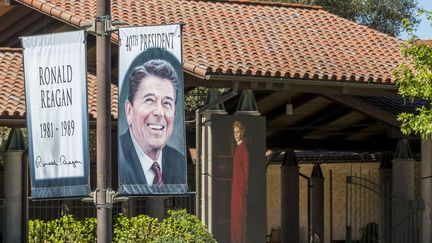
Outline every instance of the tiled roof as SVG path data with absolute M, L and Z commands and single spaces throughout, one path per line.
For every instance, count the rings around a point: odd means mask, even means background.
M 0 48 L 0 80 L 2 81 L 2 85 L 0 85 L 0 117 L 2 116 L 10 118 L 24 118 L 26 109 L 25 104 L 24 84 L 23 71 L 22 49 L 16 48 Z M 96 119 L 96 99 L 97 95 L 96 84 L 96 78 L 93 74 L 88 74 L 88 93 L 89 115 L 90 119 Z M 117 101 L 118 89 L 116 85 L 112 84 L 111 86 L 112 98 L 112 118 L 117 119 Z
M 23 77 L 22 53 L 21 49 L 1 48 L 0 51 L 0 80 L 2 80 L 2 84 L 0 87 L 0 114 L 3 116 L 16 116 L 20 117 L 24 116 L 25 110 L 25 101 Z
M 150 25 L 174 23 L 185 23 L 184 32 L 184 70 L 204 78 L 205 74 L 215 74 L 245 76 L 255 76 L 291 78 L 386 83 L 393 83 L 391 70 L 403 60 L 399 50 L 403 41 L 331 14 L 320 8 L 291 4 L 269 3 L 259 3 L 251 1 L 160 0 L 152 0 L 142 1 L 125 0 L 111 2 L 112 19 L 125 21 L 130 25 Z M 80 0 L 16 0 L 42 12 L 78 27 L 89 24 L 96 14 L 96 1 Z M 114 34 L 113 39 L 119 38 Z
M 430 39 L 426 40 L 418 40 L 418 43 L 430 45 L 432 45 L 432 40 Z

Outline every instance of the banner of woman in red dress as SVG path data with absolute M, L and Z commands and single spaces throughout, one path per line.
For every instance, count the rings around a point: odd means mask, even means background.
M 212 231 L 219 242 L 242 243 L 265 242 L 266 226 L 265 185 L 265 118 L 258 116 L 244 116 L 212 115 L 211 119 L 212 127 L 212 150 L 213 154 L 212 165 L 212 179 L 213 203 L 212 214 L 213 220 Z
M 249 154 L 244 135 L 246 128 L 240 121 L 235 121 L 233 124 L 233 134 L 236 145 L 233 156 L 233 173 L 231 185 L 231 242 L 237 242 L 241 243 L 246 242 L 246 222 L 247 210 L 246 197 L 248 189 L 249 156 Z

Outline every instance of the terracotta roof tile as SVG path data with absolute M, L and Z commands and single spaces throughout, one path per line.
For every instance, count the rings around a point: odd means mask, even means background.
M 17 72 L 17 70 L 22 69 L 22 58 L 21 49 L 1 48 L 0 51 L 0 80 L 4 80 L 4 83 L 0 87 L 0 115 L 5 115 L 12 116 L 14 112 L 18 112 L 17 116 L 23 116 L 25 108 L 24 93 L 23 77 L 22 72 Z M 17 87 L 21 87 L 21 90 L 17 89 Z
M 42 5 L 45 3 L 40 1 L 35 1 L 31 0 L 31 1 L 26 0 L 25 3 L 30 4 L 32 4 L 33 7 L 37 9 L 40 9 L 41 11 Z
M 246 1 L 158 0 L 138 1 L 124 0 L 111 2 L 111 12 L 113 20 L 121 20 L 133 25 L 150 25 L 174 23 L 185 23 L 184 32 L 184 54 L 185 69 L 201 76 L 205 74 L 221 74 L 313 79 L 389 83 L 393 83 L 391 70 L 402 61 L 400 47 L 405 42 L 329 13 L 319 7 L 290 4 Z M 90 23 L 96 14 L 96 2 L 83 0 L 16 0 L 76 26 L 83 25 L 78 19 Z M 49 11 L 41 3 L 46 1 L 56 6 L 54 10 Z M 118 39 L 117 35 L 113 35 L 114 40 Z
M 432 45 L 432 40 L 430 39 L 426 40 L 419 40 L 416 42 L 423 44 Z
M 18 118 L 24 118 L 26 109 L 25 104 L 25 98 L 24 83 L 23 70 L 22 49 L 18 48 L 0 48 L 0 80 L 2 84 L 0 87 L 0 116 L 15 116 Z M 96 111 L 96 99 L 97 95 L 96 84 L 96 76 L 88 73 L 88 91 L 89 115 L 90 119 L 96 119 L 97 116 Z M 117 85 L 111 84 L 112 97 L 111 101 L 112 113 L 112 118 L 117 120 L 118 107 L 117 103 L 118 91 Z

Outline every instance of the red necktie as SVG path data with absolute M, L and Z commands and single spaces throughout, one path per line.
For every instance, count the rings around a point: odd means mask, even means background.
M 163 180 L 160 167 L 158 163 L 156 162 L 154 162 L 152 166 L 151 167 L 151 168 L 155 174 L 155 175 L 153 183 L 155 185 L 162 185 L 164 183 Z

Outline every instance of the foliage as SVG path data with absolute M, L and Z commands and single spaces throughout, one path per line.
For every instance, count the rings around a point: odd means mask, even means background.
M 420 106 L 416 109 L 416 113 L 411 113 L 405 112 L 398 115 L 398 119 L 401 123 L 401 131 L 405 134 L 419 134 L 424 138 L 432 136 L 432 111 L 431 107 L 432 97 L 432 46 L 418 41 L 418 37 L 413 34 L 415 30 L 413 23 L 408 20 L 404 20 L 404 25 L 410 38 L 406 46 L 402 47 L 402 53 L 406 60 L 406 63 L 399 65 L 393 72 L 398 89 L 398 93 L 409 102 L 413 102 L 416 100 L 420 100 L 427 101 L 427 105 Z M 430 21 L 432 18 L 432 13 L 421 9 L 420 14 L 426 14 L 426 15 Z
M 399 35 L 403 26 L 403 20 L 407 19 L 413 23 L 417 22 L 415 15 L 417 4 L 417 0 L 316 0 L 317 4 L 322 6 L 329 11 L 344 18 L 350 19 L 359 23 L 375 29 L 393 36 Z
M 157 240 L 157 242 L 205 242 L 207 243 L 216 242 L 203 224 L 193 215 L 188 214 L 185 210 L 177 211 L 169 210 L 169 217 L 163 220 L 160 225 L 160 236 Z M 176 241 L 172 240 L 176 239 Z M 179 241 L 177 240 L 182 239 Z
M 150 217 L 146 215 L 140 215 L 135 217 L 129 218 L 120 214 L 115 220 L 113 236 L 113 242 L 153 242 L 157 233 L 158 220 Z
M 160 222 L 156 219 L 145 215 L 130 218 L 120 215 L 114 219 L 113 236 L 113 242 L 145 242 L 168 243 L 203 242 L 207 243 L 216 242 L 205 226 L 193 215 L 188 214 L 185 210 L 175 211 L 171 209 L 168 213 L 169 217 Z M 71 215 L 50 221 L 32 220 L 29 221 L 29 242 L 96 242 L 96 218 L 77 220 Z
M 195 110 L 204 104 L 205 100 L 206 100 L 207 94 L 208 89 L 204 87 L 195 87 L 195 88 L 189 91 L 185 94 L 185 109 L 190 112 Z
M 393 36 L 396 36 L 400 34 L 403 24 L 403 19 L 407 19 L 414 23 L 416 23 L 415 13 L 417 5 L 417 0 L 279 0 L 283 2 L 296 3 L 310 5 L 319 5 L 330 12 L 342 17 L 349 19 Z
M 4 146 L 3 144 L 6 142 L 9 136 L 9 134 L 11 130 L 10 128 L 6 127 L 0 127 L 0 144 L 2 144 Z
M 28 238 L 29 242 L 96 242 L 96 218 L 90 218 L 82 220 L 78 220 L 70 215 L 68 215 L 51 221 L 45 222 L 41 220 L 29 220 L 28 225 Z
M 6 127 L 0 127 L 0 165 L 3 166 L 4 164 L 4 152 L 6 144 L 9 134 L 11 130 L 10 128 Z
M 124 216 L 119 216 L 117 219 L 114 227 L 113 242 L 148 242 L 167 243 L 200 242 L 216 242 L 203 224 L 193 215 L 188 214 L 185 210 L 176 211 L 172 210 L 168 211 L 169 217 L 159 222 L 155 219 L 145 215 L 141 215 L 136 217 L 128 218 Z
M 186 111 L 190 113 L 201 107 L 206 103 L 208 96 L 209 89 L 204 87 L 195 87 L 187 92 L 185 96 L 185 107 Z M 217 88 L 218 91 L 221 96 L 230 90 L 229 88 Z

